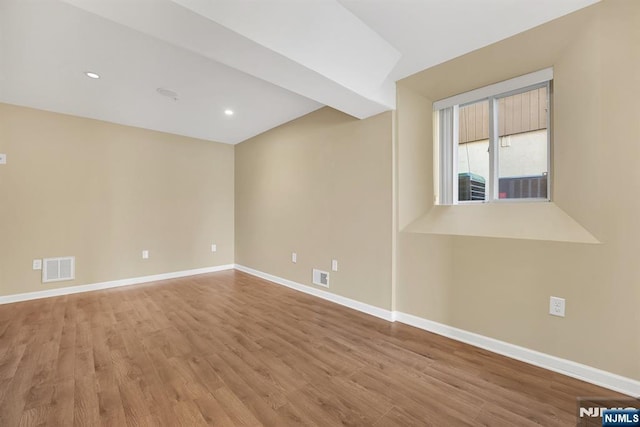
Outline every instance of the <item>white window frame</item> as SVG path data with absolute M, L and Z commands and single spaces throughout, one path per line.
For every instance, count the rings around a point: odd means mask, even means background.
M 547 202 L 551 200 L 551 157 L 552 124 L 551 120 L 553 68 L 547 68 L 542 70 L 457 95 L 433 103 L 434 115 L 434 130 L 435 152 L 439 160 L 439 164 L 436 189 L 438 205 L 446 205 L 488 203 L 539 202 Z M 498 169 L 499 141 L 498 122 L 497 117 L 498 99 L 532 90 L 541 87 L 547 87 L 547 198 L 537 198 L 499 199 L 499 173 Z M 458 201 L 458 194 L 458 127 L 459 107 L 485 100 L 489 101 L 489 176 L 486 185 L 486 199 L 482 201 Z

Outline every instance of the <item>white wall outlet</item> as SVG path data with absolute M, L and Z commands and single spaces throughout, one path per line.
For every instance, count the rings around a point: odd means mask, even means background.
M 334 259 L 331 264 L 332 271 L 338 271 L 338 261 Z
M 7 162 L 7 155 L 5 154 L 0 154 L 0 164 L 6 164 Z
M 297 253 L 293 252 L 292 251 L 291 258 L 292 263 L 297 263 Z
M 34 259 L 32 265 L 32 269 L 35 270 L 42 270 L 42 259 Z
M 217 246 L 216 244 L 212 244 L 211 247 L 211 252 L 217 252 Z
M 565 317 L 565 299 L 557 297 L 550 297 L 550 301 L 549 314 L 556 316 L 563 317 Z
M 149 251 L 147 250 L 143 250 L 142 253 L 142 258 L 144 259 L 148 259 L 149 257 Z

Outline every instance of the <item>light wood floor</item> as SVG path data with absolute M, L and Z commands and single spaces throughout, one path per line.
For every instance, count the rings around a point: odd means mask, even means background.
M 61 426 L 214 425 L 310 425 L 419 426 L 489 425 L 493 426 L 576 425 L 576 396 L 616 396 L 612 392 L 398 323 L 389 323 L 233 270 L 183 279 L 0 306 L 0 426 L 45 425 Z

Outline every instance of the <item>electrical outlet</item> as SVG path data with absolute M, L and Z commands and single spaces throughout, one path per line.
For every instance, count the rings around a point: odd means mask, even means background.
M 292 251 L 291 258 L 292 263 L 297 263 L 297 253 L 293 252 Z
M 143 250 L 142 253 L 142 258 L 144 259 L 148 259 L 149 257 L 149 251 L 147 250 Z
M 334 259 L 333 261 L 332 259 L 332 265 L 331 263 L 332 267 L 332 271 L 338 271 L 338 261 Z
M 211 252 L 217 252 L 217 246 L 216 244 L 212 244 L 211 247 Z
M 554 316 L 565 317 L 565 299 L 551 296 L 553 297 L 550 297 L 550 301 L 549 314 L 554 315 Z
M 42 270 L 42 260 L 40 259 L 34 259 L 32 265 L 32 269 L 35 270 Z

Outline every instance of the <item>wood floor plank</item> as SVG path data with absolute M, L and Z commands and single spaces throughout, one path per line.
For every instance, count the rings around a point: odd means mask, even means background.
M 73 424 L 81 426 L 95 426 L 100 424 L 99 403 L 96 380 L 92 375 L 79 378 L 75 378 L 73 416 Z
M 28 346 L 22 355 L 15 373 L 8 385 L 8 391 L 2 394 L 4 399 L 0 403 L 0 426 L 13 426 L 19 424 L 26 402 L 28 391 L 31 387 L 31 382 L 35 370 L 37 358 L 37 353 L 33 346 Z
M 176 403 L 173 408 L 178 417 L 179 425 L 184 426 L 191 426 L 204 425 L 206 422 L 201 413 L 197 405 L 192 401 L 181 401 L 183 402 Z
M 144 423 L 144 421 L 149 419 L 151 412 L 145 395 L 140 385 L 139 381 L 130 380 L 119 384 L 119 393 L 126 419 L 127 425 L 132 426 L 136 426 Z
M 23 356 L 27 346 L 23 344 L 11 348 L 5 353 L 0 361 L 0 379 L 10 379 L 14 377 L 18 368 L 18 366 Z
M 324 426 L 345 425 L 380 426 L 520 426 L 575 426 L 577 396 L 621 396 L 607 390 L 398 323 L 390 323 L 232 270 L 199 276 L 0 306 L 0 427 L 35 426 L 182 426 Z
M 48 405 L 51 401 L 55 388 L 53 384 L 42 384 L 40 385 L 33 385 L 29 390 L 26 397 L 26 400 L 24 409 L 27 410 L 35 408 L 42 406 Z
M 117 388 L 111 388 L 103 389 L 98 392 L 98 400 L 100 420 L 102 426 L 123 426 L 127 424 L 124 408 L 119 389 Z
M 236 394 L 226 387 L 221 387 L 214 392 L 214 397 L 222 406 L 229 417 L 236 426 L 243 426 L 252 427 L 261 426 L 262 424 L 242 401 L 238 397 Z
M 238 354 L 227 351 L 219 354 L 223 363 L 226 363 L 254 392 L 257 395 L 270 405 L 274 409 L 286 404 L 287 400 L 285 395 L 279 385 L 273 382 L 271 377 L 261 375 L 260 370 L 256 369 L 246 363 L 247 356 L 238 356 Z
M 21 417 L 19 427 L 29 427 L 44 426 L 46 425 L 50 408 L 46 406 L 40 406 L 36 407 L 27 409 L 23 412 Z
M 196 399 L 195 402 L 203 418 L 207 425 L 223 427 L 231 427 L 235 425 L 232 419 L 228 416 L 223 407 L 214 397 L 212 394 L 207 394 Z
M 54 389 L 49 406 L 49 411 L 46 426 L 68 426 L 73 425 L 74 415 L 75 393 L 75 379 L 68 379 L 66 380 L 59 381 L 54 385 Z

